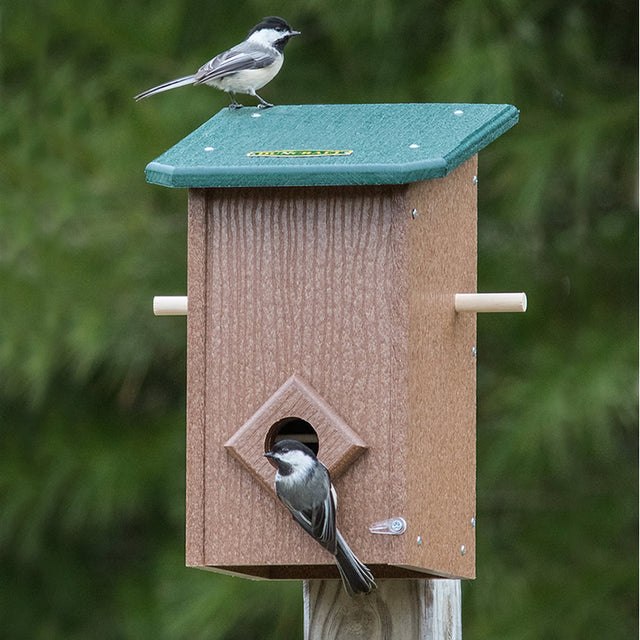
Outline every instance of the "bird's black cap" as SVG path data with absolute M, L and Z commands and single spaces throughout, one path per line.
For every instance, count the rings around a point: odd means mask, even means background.
M 264 454 L 266 456 L 271 458 L 273 454 L 284 453 L 288 451 L 299 450 L 314 458 L 316 457 L 312 450 L 298 440 L 289 439 L 285 439 L 277 442 L 272 446 L 271 451 Z
M 249 35 L 259 30 L 264 29 L 274 29 L 280 31 L 293 31 L 289 24 L 282 18 L 275 16 L 268 16 L 250 30 Z

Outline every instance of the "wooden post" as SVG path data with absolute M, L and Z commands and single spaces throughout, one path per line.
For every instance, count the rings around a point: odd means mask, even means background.
M 461 592 L 460 581 L 443 579 L 395 580 L 378 580 L 378 589 L 368 596 L 348 597 L 339 580 L 307 580 L 303 582 L 304 605 L 304 640 L 461 640 Z

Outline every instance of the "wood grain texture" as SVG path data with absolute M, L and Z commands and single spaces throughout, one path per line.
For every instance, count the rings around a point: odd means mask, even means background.
M 370 595 L 352 598 L 346 595 L 340 581 L 310 580 L 304 581 L 304 640 L 461 640 L 461 599 L 460 580 L 423 580 L 389 580 L 379 581 L 378 589 Z
M 368 447 L 335 481 L 338 498 L 338 525 L 356 554 L 380 577 L 418 577 L 423 573 L 471 578 L 474 574 L 473 532 L 468 525 L 475 508 L 475 362 L 470 354 L 475 341 L 475 316 L 455 314 L 454 293 L 475 290 L 475 158 L 444 178 L 410 185 L 388 186 L 192 190 L 190 194 L 188 368 L 187 564 L 270 578 L 337 578 L 333 558 L 296 526 L 283 506 L 224 446 L 292 375 L 303 378 Z M 404 516 L 409 526 L 402 536 L 372 535 L 368 524 L 394 516 Z
M 390 448 L 393 435 L 389 418 L 398 399 L 390 392 L 388 379 L 397 333 L 389 300 L 395 298 L 399 274 L 392 253 L 398 226 L 391 188 L 315 189 L 207 190 L 206 387 L 205 446 L 205 561 L 207 565 L 277 564 L 326 564 L 334 571 L 332 558 L 294 525 L 285 509 L 224 449 L 224 444 L 293 373 L 307 381 L 357 433 L 364 428 L 372 432 L 365 442 L 380 453 Z M 387 475 L 376 473 L 366 452 L 337 481 L 340 526 L 356 548 L 368 537 L 367 524 L 379 519 L 370 496 L 388 496 Z M 364 486 L 351 476 L 360 467 L 371 481 Z M 248 505 L 255 517 L 248 528 L 241 521 Z

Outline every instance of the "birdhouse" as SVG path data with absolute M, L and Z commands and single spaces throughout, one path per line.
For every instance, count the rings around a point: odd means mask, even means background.
M 338 496 L 338 526 L 354 551 L 377 578 L 453 577 L 471 578 L 475 576 L 476 310 L 523 310 L 523 294 L 476 296 L 477 153 L 519 120 L 514 106 L 489 104 L 365 104 L 284 106 L 268 109 L 223 110 L 146 167 L 147 181 L 160 185 L 188 188 L 188 301 L 178 300 L 187 311 L 187 488 L 186 559 L 189 566 L 259 578 L 284 579 L 338 578 L 333 558 L 298 526 L 277 499 L 273 487 L 275 471 L 263 455 L 279 438 L 296 438 L 308 444 L 328 468 Z M 158 313 L 176 313 L 175 300 L 157 299 Z

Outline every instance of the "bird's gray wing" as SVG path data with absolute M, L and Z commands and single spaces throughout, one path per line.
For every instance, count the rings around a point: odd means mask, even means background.
M 311 515 L 311 522 L 315 537 L 326 549 L 335 554 L 336 548 L 336 515 L 337 499 L 334 487 L 330 484 L 330 491 L 328 491 L 325 499 L 322 503 L 313 509 Z
M 330 479 L 328 470 L 319 462 L 316 470 L 309 482 L 308 490 L 313 496 L 324 496 L 323 500 L 313 506 L 307 515 L 310 522 L 311 534 L 320 544 L 334 554 L 336 547 L 336 494 Z
M 321 545 L 330 552 L 335 555 L 337 549 L 336 528 L 336 494 L 334 489 L 329 480 L 328 474 L 325 475 L 327 486 L 325 493 L 325 499 L 309 510 L 299 510 L 292 506 L 290 502 L 278 492 L 278 496 L 287 507 L 298 524 Z
M 267 49 L 259 49 L 248 46 L 243 42 L 229 50 L 220 54 L 201 67 L 195 75 L 194 84 L 203 84 L 210 80 L 214 80 L 243 70 L 247 70 L 263 68 L 273 63 L 275 59 L 274 53 Z

